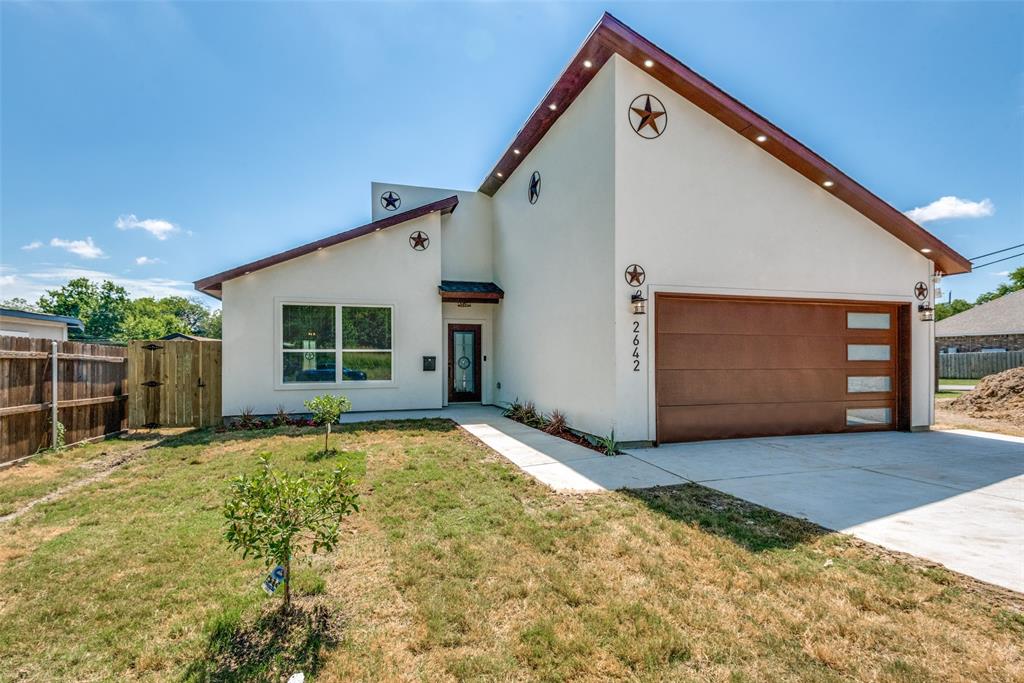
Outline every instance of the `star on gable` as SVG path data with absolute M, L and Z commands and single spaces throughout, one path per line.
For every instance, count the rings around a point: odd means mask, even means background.
M 399 195 L 393 191 L 387 191 L 381 195 L 380 201 L 384 209 L 389 211 L 393 211 L 398 209 L 401 203 L 401 200 Z
M 637 264 L 631 264 L 627 269 L 625 273 L 626 282 L 633 287 L 638 287 L 642 285 L 645 280 L 645 272 L 643 268 Z
M 664 132 L 667 119 L 658 120 L 666 116 L 665 108 L 657 97 L 648 94 L 636 97 L 630 105 L 630 121 L 635 132 L 643 137 L 650 139 L 660 136 Z
M 409 239 L 411 247 L 415 250 L 420 251 L 425 250 L 429 245 L 429 236 L 422 231 L 416 231 L 410 235 Z

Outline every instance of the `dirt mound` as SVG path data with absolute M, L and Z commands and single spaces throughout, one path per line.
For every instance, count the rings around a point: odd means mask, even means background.
M 985 417 L 1003 420 L 1016 424 L 1024 425 L 1024 367 L 1012 369 L 980 379 L 972 391 L 966 393 L 949 403 L 948 409 L 976 417 Z

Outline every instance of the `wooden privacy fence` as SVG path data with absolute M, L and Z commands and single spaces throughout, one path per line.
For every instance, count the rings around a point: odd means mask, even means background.
M 125 382 L 127 351 L 124 347 L 74 342 L 57 342 L 57 419 L 65 428 L 64 440 L 67 445 L 90 439 L 126 430 L 127 407 Z M 0 336 L 0 463 L 13 461 L 52 446 L 53 370 L 53 341 L 46 339 Z
M 1007 352 L 982 352 L 938 354 L 938 375 L 942 378 L 971 379 L 983 377 L 1013 368 L 1024 366 L 1024 351 L 1011 351 Z
M 221 341 L 175 340 L 129 341 L 128 356 L 130 397 L 128 422 L 131 428 L 151 427 L 205 427 L 221 424 Z

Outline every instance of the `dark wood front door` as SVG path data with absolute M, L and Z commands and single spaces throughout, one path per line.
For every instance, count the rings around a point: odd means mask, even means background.
M 448 324 L 448 402 L 479 402 L 481 398 L 481 326 L 469 324 Z
M 658 294 L 656 298 L 656 346 L 655 351 L 658 440 L 663 442 L 726 438 L 909 428 L 909 402 L 908 307 L 885 303 L 784 300 Z

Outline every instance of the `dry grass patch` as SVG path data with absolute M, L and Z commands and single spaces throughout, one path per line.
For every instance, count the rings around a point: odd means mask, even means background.
M 644 680 L 879 680 L 1024 680 L 1024 620 L 1021 599 L 925 564 L 694 485 L 587 496 L 554 495 L 445 420 L 345 426 L 332 443 L 361 478 L 363 511 L 346 523 L 346 538 L 336 554 L 319 559 L 295 578 L 307 616 L 283 625 L 257 588 L 263 569 L 229 554 L 220 539 L 219 509 L 228 477 L 255 466 L 257 453 L 272 451 L 277 466 L 299 469 L 331 468 L 335 461 L 310 462 L 306 455 L 320 446 L 316 432 L 286 428 L 269 432 L 189 435 L 157 449 L 96 487 L 75 492 L 73 499 L 42 507 L 16 523 L 15 534 L 40 539 L 4 569 L 10 592 L 0 599 L 0 656 L 6 663 L 0 679 L 73 680 L 111 676 L 161 680 L 276 679 L 298 666 L 322 680 Z M 70 530 L 45 540 L 43 528 Z M 275 628 L 285 635 L 274 642 L 266 635 Z

